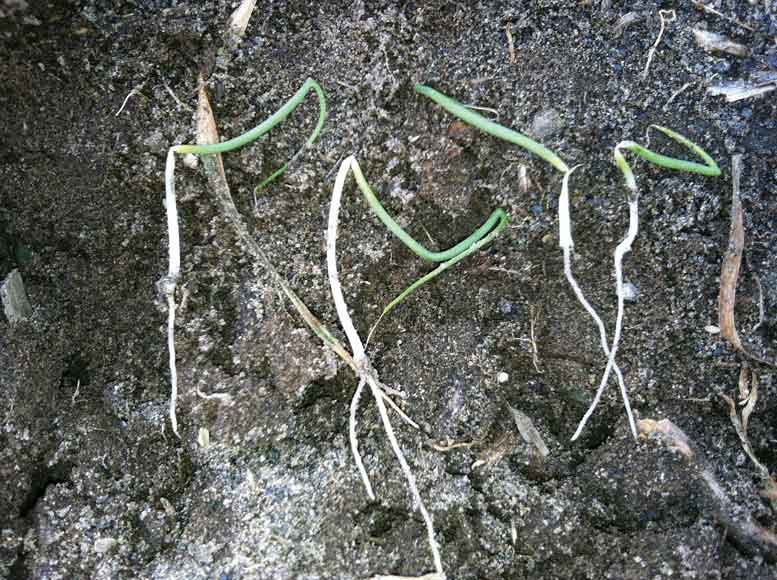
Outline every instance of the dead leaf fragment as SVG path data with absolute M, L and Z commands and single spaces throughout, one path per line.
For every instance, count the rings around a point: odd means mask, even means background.
M 744 57 L 748 56 L 749 52 L 748 48 L 741 44 L 735 42 L 719 34 L 700 29 L 693 28 L 692 31 L 697 44 L 707 52 L 723 52 L 740 57 Z
M 546 445 L 540 434 L 529 417 L 519 410 L 509 407 L 516 425 L 521 436 L 526 443 L 535 447 L 542 457 L 547 457 L 549 454 L 549 450 Z
M 719 326 L 721 335 L 730 342 L 735 349 L 742 352 L 743 348 L 736 329 L 734 314 L 734 308 L 736 297 L 736 288 L 741 262 L 744 240 L 743 216 L 740 195 L 741 155 L 735 155 L 732 159 L 732 171 L 733 187 L 730 231 L 728 248 L 724 258 L 720 278 L 720 285 L 718 302 L 719 310 Z

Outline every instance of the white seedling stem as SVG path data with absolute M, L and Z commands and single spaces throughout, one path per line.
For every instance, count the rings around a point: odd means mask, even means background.
M 562 184 L 562 189 L 559 199 L 559 232 L 560 246 L 563 251 L 564 273 L 578 300 L 594 321 L 599 331 L 601 348 L 608 360 L 608 364 L 604 379 L 600 385 L 589 408 L 580 422 L 572 438 L 573 442 L 578 438 L 597 405 L 604 391 L 609 373 L 614 369 L 622 395 L 632 434 L 637 437 L 636 427 L 628 398 L 627 390 L 621 370 L 615 362 L 615 354 L 608 346 L 608 341 L 605 327 L 601 318 L 586 298 L 572 273 L 571 264 L 571 258 L 574 245 L 572 234 L 568 183 L 570 175 L 577 167 L 573 168 L 565 174 Z M 623 255 L 628 249 L 619 254 L 622 244 L 616 250 L 616 279 L 619 271 Z M 619 303 L 619 316 L 622 320 L 622 280 L 618 283 Z M 618 338 L 614 341 L 615 347 L 621 331 L 616 321 L 616 331 Z
M 365 382 L 369 385 L 388 439 L 408 484 L 414 505 L 418 507 L 427 528 L 428 541 L 433 557 L 435 569 L 438 574 L 443 575 L 442 563 L 431 516 L 427 510 L 418 490 L 416 480 L 398 443 L 385 406 L 382 389 L 373 371 L 365 354 L 364 346 L 354 326 L 347 307 L 339 280 L 336 256 L 336 245 L 339 211 L 345 180 L 352 166 L 356 161 L 352 155 L 342 162 L 335 181 L 328 219 L 327 240 L 327 262 L 328 276 L 333 298 L 341 325 L 350 343 L 354 358 L 358 364 L 359 383 L 350 407 L 349 436 L 356 463 L 368 494 L 374 500 L 374 495 L 358 449 L 356 438 L 356 415 L 359 399 Z
M 180 271 L 180 242 L 174 178 L 175 164 L 175 148 L 170 148 L 167 155 L 165 174 L 165 205 L 167 218 L 169 245 L 169 264 L 167 276 L 162 279 L 160 286 L 167 299 L 168 305 L 168 322 L 167 335 L 171 389 L 169 408 L 169 414 L 174 434 L 179 437 L 176 412 L 177 390 L 177 376 L 175 342 L 175 315 L 176 311 L 175 296 L 177 281 Z

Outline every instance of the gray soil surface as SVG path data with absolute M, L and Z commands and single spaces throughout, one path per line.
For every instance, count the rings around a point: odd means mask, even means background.
M 338 160 L 353 153 L 390 212 L 418 238 L 442 249 L 464 238 L 498 206 L 510 213 L 510 225 L 495 241 L 414 294 L 382 322 L 370 345 L 371 360 L 384 382 L 407 393 L 404 408 L 423 428 L 415 430 L 391 416 L 434 522 L 447 576 L 452 579 L 777 578 L 776 515 L 719 394 L 734 395 L 744 358 L 707 327 L 717 324 L 719 276 L 728 241 L 732 190 L 731 157 L 742 153 L 745 247 L 736 305 L 738 329 L 748 348 L 772 362 L 777 354 L 777 91 L 733 103 L 705 92 L 710 85 L 776 71 L 777 14 L 771 0 L 705 0 L 717 13 L 701 11 L 699 2 L 534 0 L 521 2 L 259 2 L 238 48 L 222 49 L 227 20 L 237 1 L 1 1 L 0 12 L 0 279 L 18 268 L 34 311 L 13 325 L 0 315 L 0 577 L 11 579 L 365 579 L 377 574 L 418 575 L 434 571 L 424 528 L 368 395 L 360 405 L 358 438 L 378 499 L 364 493 L 348 444 L 348 409 L 357 378 L 328 352 L 238 242 L 234 230 L 218 211 L 202 168 L 179 165 L 177 175 L 183 256 L 177 329 L 180 441 L 169 429 L 165 302 L 155 286 L 168 267 L 163 175 L 167 147 L 193 141 L 198 75 L 204 74 L 221 137 L 237 136 L 277 110 L 309 76 L 322 83 L 331 111 L 320 141 L 253 203 L 252 187 L 296 152 L 317 119 L 312 95 L 279 129 L 223 159 L 233 195 L 259 244 L 309 307 L 342 339 L 326 277 L 324 238 L 326 215 Z M 618 355 L 638 418 L 670 419 L 690 437 L 699 460 L 691 464 L 655 437 L 632 438 L 614 383 L 579 441 L 570 441 L 605 367 L 597 330 L 564 280 L 556 214 L 560 175 L 534 155 L 463 125 L 412 88 L 419 81 L 466 103 L 492 108 L 501 123 L 534 136 L 578 168 L 571 181 L 576 277 L 612 333 L 615 317 L 612 252 L 626 230 L 628 217 L 622 178 L 612 162 L 612 147 L 623 138 L 643 142 L 651 122 L 679 130 L 707 150 L 723 169 L 720 178 L 673 172 L 633 160 L 641 190 L 640 233 L 624 267 L 634 290 Z M 341 213 L 339 264 L 347 301 L 363 338 L 385 304 L 428 268 L 374 218 L 350 179 Z M 770 365 L 754 364 L 761 392 L 747 429 L 754 454 L 772 472 L 777 469 L 777 394 Z M 748 48 L 745 56 L 703 50 L 691 29 L 715 31 Z M 551 452 L 543 459 L 519 436 L 509 407 L 530 417 Z M 645 78 L 642 72 L 660 27 L 658 10 L 675 9 Z M 686 153 L 653 134 L 651 146 L 683 157 Z M 197 397 L 197 390 L 231 395 L 232 404 Z M 710 494 L 700 469 L 715 477 L 722 495 Z M 761 300 L 766 317 L 755 332 Z M 207 428 L 210 445 L 197 443 Z

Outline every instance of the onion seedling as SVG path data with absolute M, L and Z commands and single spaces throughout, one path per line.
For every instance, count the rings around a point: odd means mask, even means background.
M 574 440 L 578 437 L 599 402 L 610 374 L 615 365 L 614 361 L 621 335 L 624 311 L 625 288 L 623 282 L 622 265 L 623 257 L 629 252 L 638 232 L 638 206 L 639 192 L 634 175 L 621 150 L 630 151 L 656 166 L 714 177 L 719 176 L 721 172 L 717 164 L 705 151 L 682 135 L 659 125 L 650 125 L 648 130 L 654 128 L 691 150 L 703 160 L 703 164 L 670 157 L 656 153 L 632 141 L 622 141 L 614 147 L 614 157 L 616 164 L 622 173 L 626 184 L 629 207 L 629 228 L 626 236 L 617 247 L 614 256 L 614 263 L 616 278 L 617 309 L 616 322 L 612 345 L 609 350 L 607 365 L 594 398 L 572 438 Z M 632 431 L 636 439 L 636 428 L 630 415 Z
M 276 112 L 253 129 L 233 139 L 212 145 L 178 145 L 170 148 L 167 155 L 165 174 L 165 202 L 167 217 L 169 244 L 169 259 L 168 274 L 159 281 L 159 288 L 168 300 L 168 347 L 171 384 L 171 395 L 169 411 L 173 432 L 179 437 L 176 411 L 177 391 L 177 375 L 174 333 L 176 305 L 175 300 L 175 292 L 180 271 L 180 242 L 174 180 L 175 154 L 213 155 L 234 150 L 254 141 L 272 129 L 288 117 L 304 99 L 311 90 L 317 94 L 319 105 L 319 118 L 317 124 L 303 147 L 310 147 L 317 139 L 323 127 L 326 117 L 326 100 L 322 89 L 314 79 L 307 79 L 300 89 Z M 262 188 L 283 173 L 289 167 L 290 161 L 274 172 L 259 185 L 257 189 Z
M 601 318 L 585 297 L 571 270 L 571 257 L 574 245 L 570 218 L 568 186 L 570 177 L 576 167 L 571 168 L 552 151 L 523 134 L 498 124 L 480 115 L 461 103 L 427 86 L 416 84 L 416 91 L 430 98 L 458 118 L 491 135 L 517 145 L 540 157 L 563 174 L 562 186 L 559 198 L 559 244 L 563 251 L 564 273 L 578 300 L 594 321 L 599 332 L 601 346 L 605 356 L 609 357 L 608 341 L 604 324 Z M 613 362 L 613 367 L 623 396 L 625 409 L 633 432 L 636 438 L 636 430 L 622 373 L 618 365 Z

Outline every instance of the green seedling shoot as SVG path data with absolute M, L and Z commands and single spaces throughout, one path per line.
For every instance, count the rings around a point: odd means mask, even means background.
M 267 119 L 249 131 L 239 136 L 217 144 L 207 145 L 180 145 L 173 148 L 176 153 L 183 154 L 208 155 L 232 151 L 250 143 L 267 133 L 284 120 L 299 106 L 311 90 L 315 92 L 318 98 L 319 108 L 319 119 L 313 131 L 300 151 L 313 145 L 322 131 L 327 115 L 326 99 L 323 91 L 318 83 L 310 77 L 291 98 L 277 111 Z M 298 152 L 293 158 L 262 181 L 256 188 L 257 192 L 262 189 L 285 172 L 293 161 L 299 154 Z
M 494 210 L 488 219 L 464 240 L 445 250 L 437 252 L 429 250 L 417 241 L 394 220 L 383 207 L 364 176 L 356 159 L 352 156 L 346 159 L 341 166 L 347 166 L 353 173 L 358 186 L 369 206 L 382 223 L 409 249 L 422 259 L 432 262 L 442 262 L 437 268 L 415 281 L 390 302 L 384 309 L 368 335 L 367 343 L 381 319 L 417 289 L 433 279 L 463 259 L 489 243 L 498 235 L 507 223 L 507 214 L 500 208 Z

